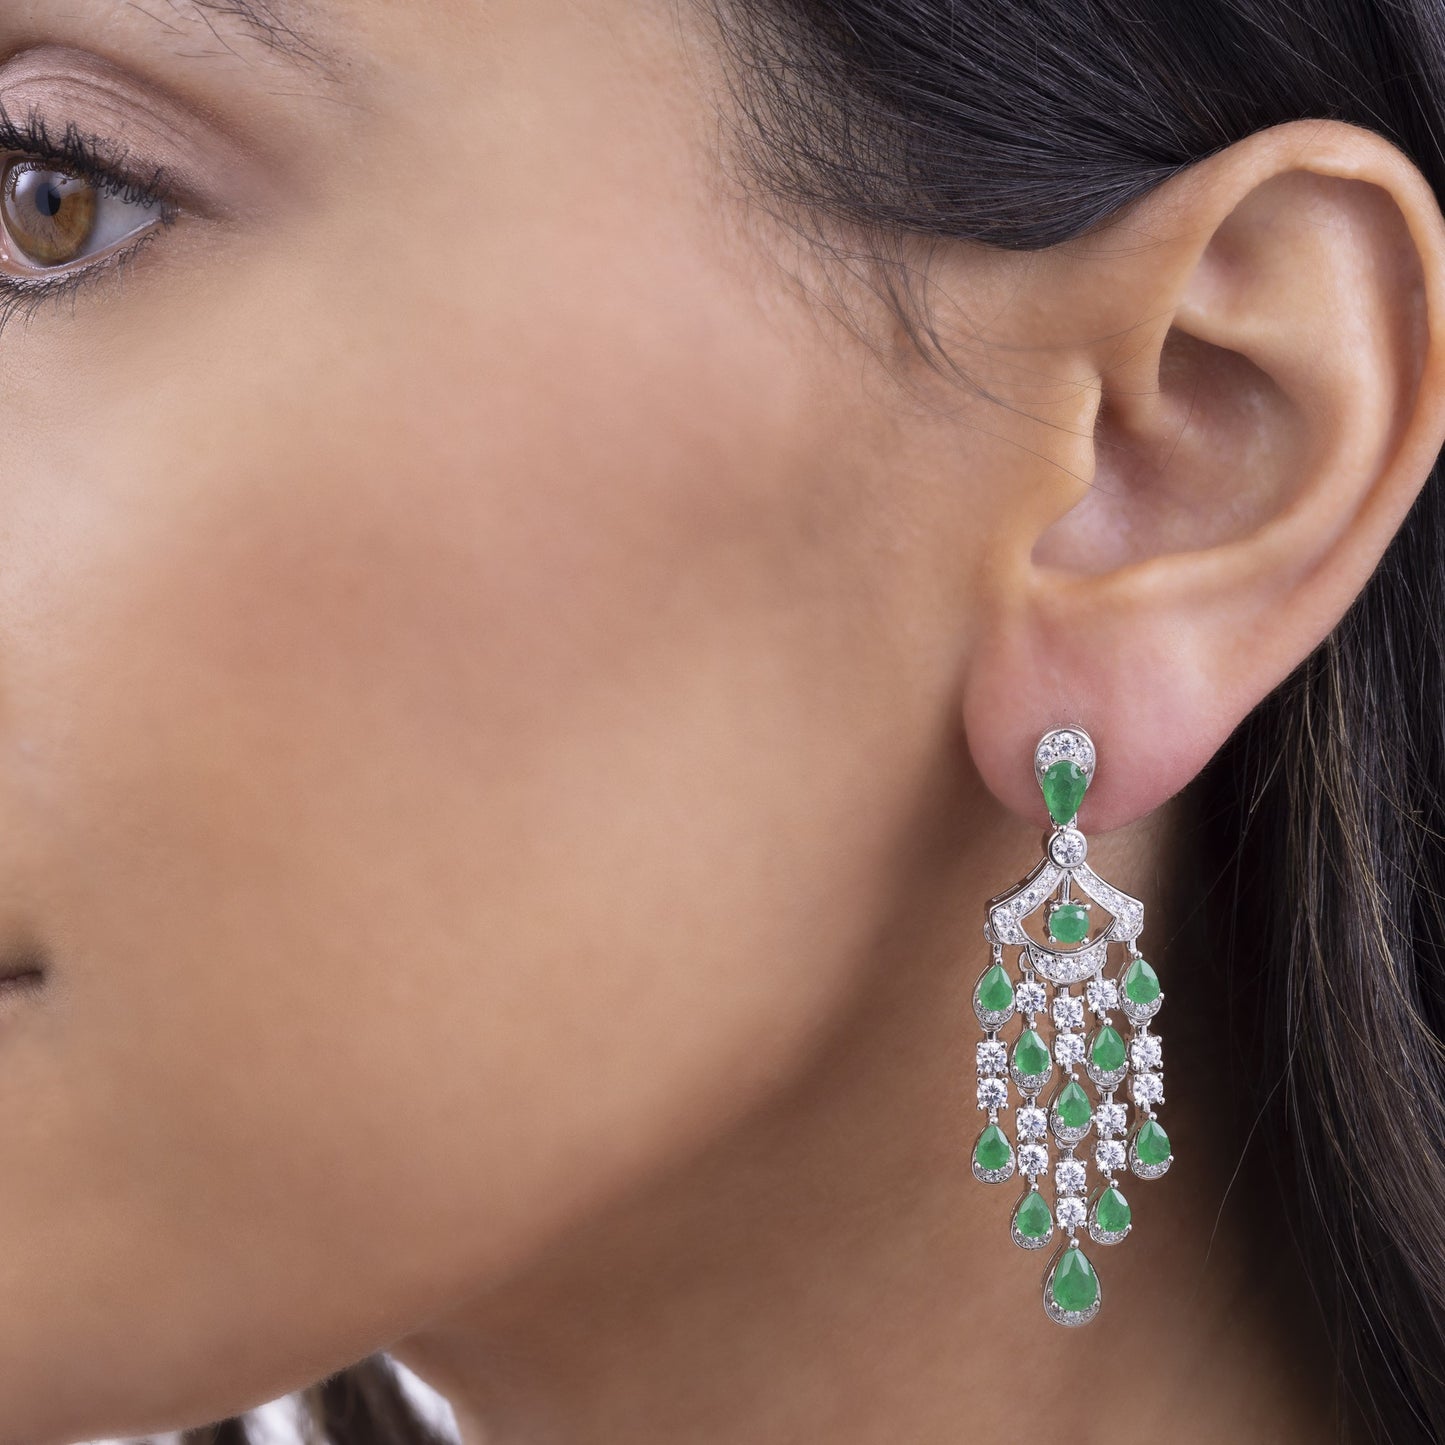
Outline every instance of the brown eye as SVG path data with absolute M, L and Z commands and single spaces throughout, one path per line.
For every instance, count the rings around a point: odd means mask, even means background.
M 10 162 L 0 182 L 0 213 L 8 239 L 23 259 L 39 266 L 62 266 L 82 259 L 95 232 L 99 208 L 99 191 L 93 183 L 24 159 Z

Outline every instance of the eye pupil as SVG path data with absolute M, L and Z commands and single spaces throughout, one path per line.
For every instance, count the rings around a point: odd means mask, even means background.
M 63 265 L 80 258 L 94 230 L 98 208 L 96 188 L 87 181 L 22 160 L 10 163 L 0 184 L 0 213 L 7 243 L 19 251 L 26 260 L 41 265 Z

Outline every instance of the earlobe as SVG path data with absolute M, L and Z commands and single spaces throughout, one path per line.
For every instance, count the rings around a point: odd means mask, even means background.
M 965 672 L 964 720 L 971 752 L 986 784 L 1011 810 L 1046 824 L 1029 762 L 1033 741 L 1049 728 L 1074 722 L 1090 730 L 1104 759 L 1128 759 L 1128 768 L 1103 768 L 1090 795 L 1091 828 L 1104 832 L 1149 812 L 1189 781 L 1253 707 L 1324 639 L 1368 581 L 1445 444 L 1445 221 L 1427 181 L 1399 150 L 1375 133 L 1337 121 L 1296 122 L 1256 134 L 1163 183 L 1112 225 L 1050 257 L 1040 309 L 1073 349 L 1060 365 L 1086 368 L 1098 385 L 1080 390 L 1075 428 L 1087 444 L 1086 482 L 1070 483 L 1064 505 L 1036 536 L 1009 539 L 1023 554 L 1002 568 Z

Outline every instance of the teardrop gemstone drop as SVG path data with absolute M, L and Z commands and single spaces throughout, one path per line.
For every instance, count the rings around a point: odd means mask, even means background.
M 1071 1313 L 1081 1313 L 1091 1308 L 1098 1298 L 1098 1279 L 1093 1267 L 1080 1248 L 1070 1247 L 1064 1251 L 1053 1271 L 1049 1286 L 1052 1299 L 1059 1309 Z
M 1131 1222 L 1131 1209 L 1121 1191 L 1117 1187 L 1110 1185 L 1099 1197 L 1095 1205 L 1095 1222 L 1101 1231 L 1112 1234 L 1121 1233 L 1129 1227 Z
M 1014 1217 L 1014 1226 L 1019 1234 L 1030 1239 L 1044 1239 L 1052 1232 L 1053 1220 L 1048 1204 L 1038 1189 L 1034 1188 L 1021 1200 Z
M 1164 1163 L 1171 1156 L 1172 1148 L 1166 1131 L 1155 1119 L 1149 1118 L 1142 1123 L 1136 1132 L 1134 1142 L 1136 1155 L 1144 1165 L 1153 1166 Z
M 1033 1076 L 1048 1072 L 1052 1066 L 1051 1055 L 1043 1039 L 1035 1030 L 1029 1029 L 1022 1033 L 1014 1047 L 1013 1064 L 1018 1073 Z
M 991 1172 L 1006 1168 L 1012 1156 L 1012 1150 L 1006 1135 L 997 1124 L 989 1124 L 982 1132 L 976 1144 L 974 1152 L 974 1160 L 979 1169 Z
M 1160 984 L 1156 971 L 1141 956 L 1131 962 L 1124 975 L 1123 990 L 1125 998 L 1137 1006 L 1146 1006 L 1159 998 L 1161 991 Z
M 1118 1031 L 1110 1025 L 1104 1023 L 1094 1034 L 1090 1046 L 1090 1060 L 1099 1071 L 1107 1074 L 1115 1072 L 1124 1066 L 1126 1056 L 1124 1042 Z
M 1093 1111 L 1091 1102 L 1087 1093 L 1077 1080 L 1071 1079 L 1060 1092 L 1054 1104 L 1054 1109 L 1062 1123 L 1070 1129 L 1077 1130 L 1087 1128 L 1091 1120 Z
M 977 994 L 978 1002 L 981 1007 L 992 1012 L 1006 1012 L 1012 1007 L 1014 999 L 1013 987 L 1007 973 L 1000 964 L 995 963 L 984 974 L 978 987 Z
M 1073 759 L 1059 759 L 1045 771 L 1041 781 L 1043 795 L 1051 817 L 1056 824 L 1063 825 L 1075 817 L 1088 785 L 1088 780 L 1082 768 Z

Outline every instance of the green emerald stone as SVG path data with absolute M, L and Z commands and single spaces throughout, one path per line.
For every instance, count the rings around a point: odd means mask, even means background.
M 986 1171 L 996 1171 L 1006 1167 L 1012 1156 L 1011 1146 L 1006 1136 L 997 1124 L 989 1124 L 982 1132 L 975 1146 L 974 1159 L 979 1169 Z
M 1006 1012 L 1012 1007 L 1014 998 L 1013 988 L 1008 975 L 1000 964 L 995 963 L 983 975 L 977 990 L 977 999 L 981 1007 L 992 1012 Z
M 1073 1313 L 1083 1312 L 1092 1307 L 1098 1298 L 1098 1281 L 1093 1267 L 1079 1248 L 1071 1247 L 1066 1249 L 1056 1265 L 1051 1279 L 1050 1288 L 1054 1303 L 1062 1310 Z
M 1161 991 L 1157 972 L 1140 956 L 1134 959 L 1126 970 L 1123 981 L 1123 991 L 1126 999 L 1138 1006 L 1145 1006 L 1159 998 Z
M 1094 1033 L 1090 1046 L 1090 1059 L 1099 1071 L 1108 1074 L 1123 1068 L 1125 1061 L 1125 1046 L 1121 1035 L 1110 1025 L 1104 1024 Z
M 1077 1080 L 1070 1080 L 1059 1093 L 1053 1107 L 1060 1120 L 1070 1129 L 1084 1129 L 1089 1125 L 1093 1111 L 1089 1096 Z
M 1136 1132 L 1134 1140 L 1135 1151 L 1138 1158 L 1143 1164 L 1152 1166 L 1164 1163 L 1171 1155 L 1171 1146 L 1167 1133 L 1155 1119 L 1146 1119 Z
M 1107 1233 L 1120 1233 L 1129 1227 L 1131 1220 L 1131 1209 L 1121 1191 L 1117 1187 L 1110 1185 L 1099 1197 L 1095 1206 L 1095 1220 L 1099 1229 Z
M 1083 906 L 1076 902 L 1067 902 L 1057 906 L 1051 911 L 1048 921 L 1048 934 L 1053 941 L 1067 943 L 1079 943 L 1087 937 L 1089 929 L 1088 916 Z
M 1052 764 L 1045 772 L 1041 781 L 1043 795 L 1051 817 L 1056 824 L 1063 825 L 1075 818 L 1089 782 L 1083 770 L 1074 760 L 1062 759 Z
M 1052 1231 L 1053 1223 L 1051 1212 L 1047 1203 L 1037 1188 L 1032 1188 L 1020 1203 L 1014 1215 L 1014 1225 L 1019 1234 L 1030 1239 L 1046 1238 Z
M 1048 1072 L 1051 1068 L 1051 1055 L 1043 1039 L 1035 1030 L 1029 1029 L 1022 1033 L 1015 1045 L 1013 1055 L 1013 1063 L 1018 1073 L 1026 1075 L 1038 1075 Z

